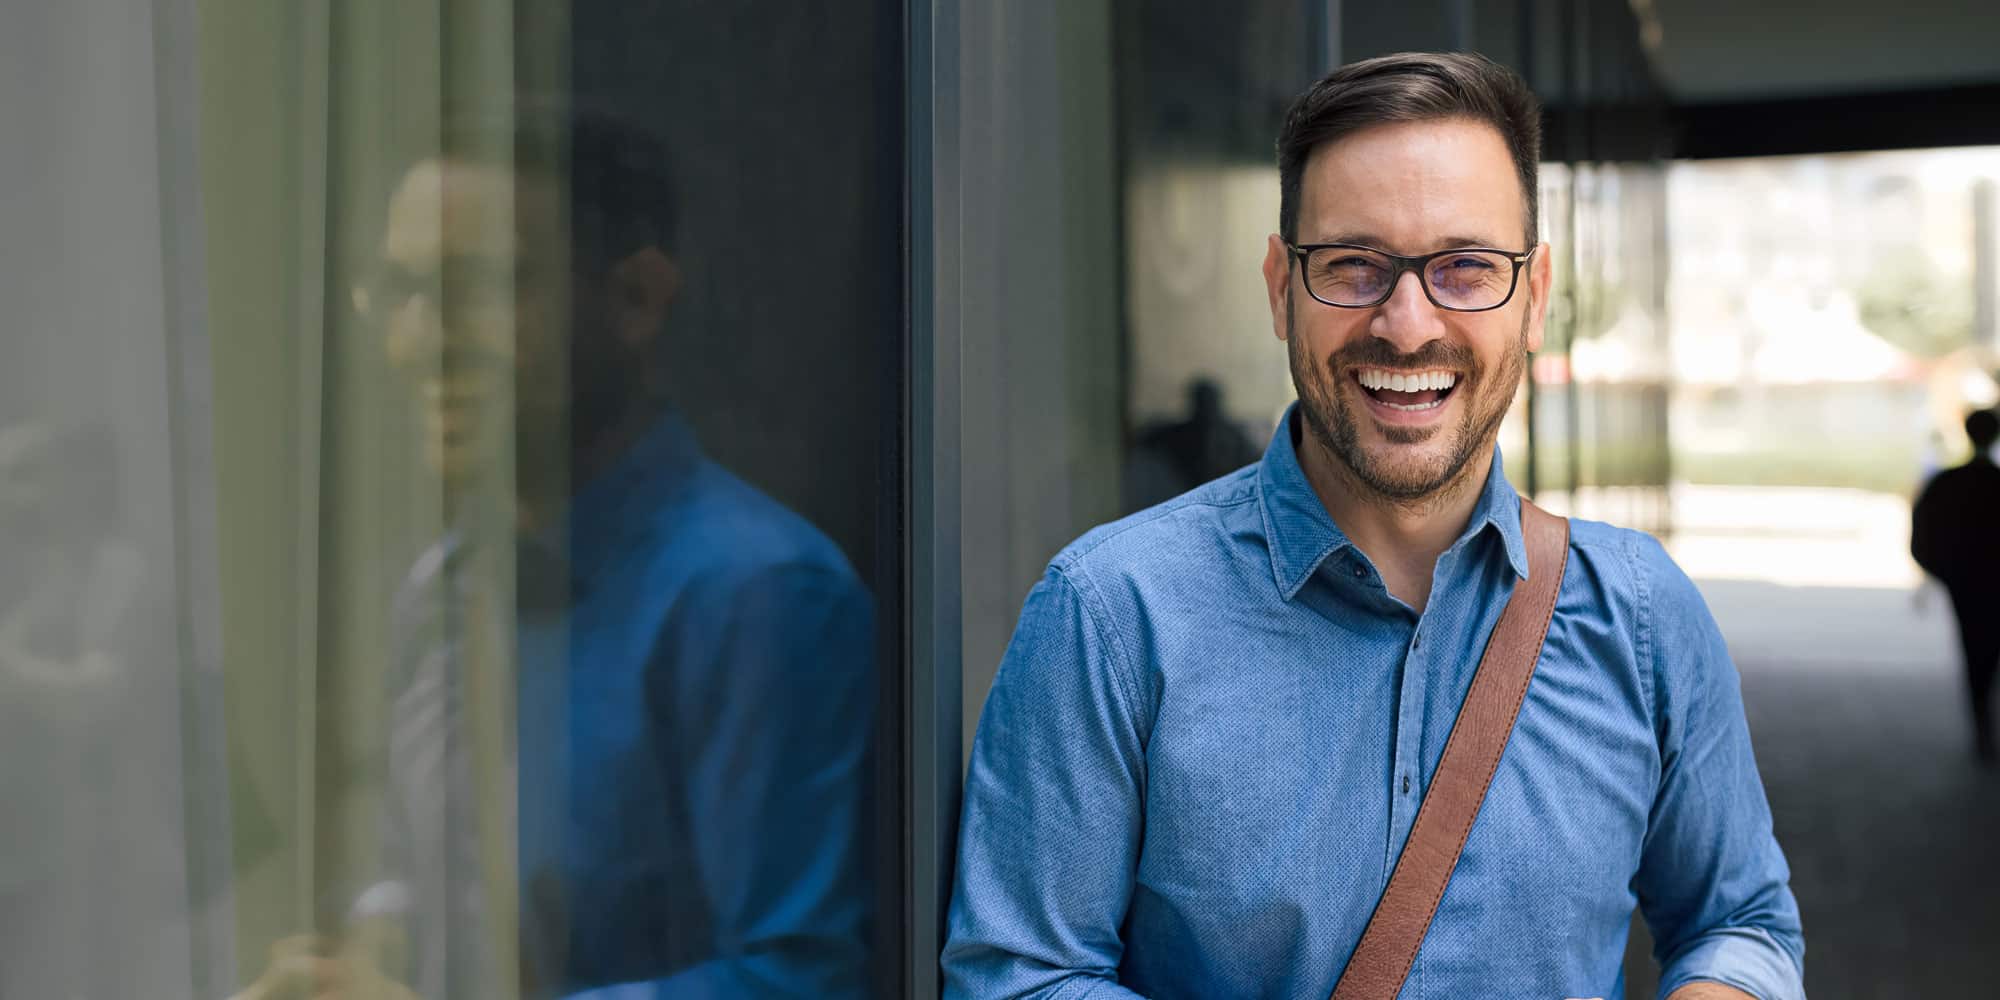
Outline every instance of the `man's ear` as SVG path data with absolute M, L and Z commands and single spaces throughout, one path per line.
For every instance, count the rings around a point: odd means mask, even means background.
M 1291 254 L 1283 239 L 1276 233 L 1267 238 L 1267 253 L 1262 265 L 1262 271 L 1267 287 L 1274 332 L 1277 338 L 1282 341 L 1287 339 L 1289 329 Z
M 1527 348 L 1530 352 L 1539 350 L 1543 344 L 1547 309 L 1552 282 L 1553 254 L 1548 242 L 1541 242 L 1533 252 L 1533 257 L 1529 264 L 1529 312 L 1525 329 Z
M 626 256 L 613 267 L 610 277 L 610 314 L 612 328 L 621 343 L 632 349 L 644 348 L 659 334 L 681 286 L 682 277 L 677 264 L 657 247 L 646 246 Z

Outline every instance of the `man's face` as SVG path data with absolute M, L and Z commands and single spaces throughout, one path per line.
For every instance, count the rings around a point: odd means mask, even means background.
M 411 168 L 390 200 L 383 246 L 383 278 L 356 292 L 358 306 L 379 322 L 389 360 L 413 385 L 421 412 L 427 461 L 449 482 L 458 483 L 489 468 L 514 442 L 515 428 L 560 427 L 567 404 L 567 275 L 554 184 L 517 184 L 512 171 L 500 165 L 430 160 Z
M 1507 304 L 1484 312 L 1453 312 L 1434 306 L 1413 273 L 1403 273 L 1386 303 L 1365 309 L 1323 305 L 1308 294 L 1296 260 L 1274 234 L 1264 264 L 1276 335 L 1285 342 L 1306 428 L 1316 442 L 1379 499 L 1403 503 L 1423 500 L 1457 481 L 1492 444 L 1524 371 L 1526 353 L 1540 347 L 1550 271 L 1547 247 L 1538 249 Z M 1305 166 L 1298 217 L 1298 243 L 1353 243 L 1411 256 L 1456 247 L 1522 248 L 1524 198 L 1507 146 L 1497 130 L 1480 122 L 1446 120 L 1373 126 L 1315 150 Z M 1426 387 L 1409 393 L 1380 386 L 1385 379 L 1413 378 Z

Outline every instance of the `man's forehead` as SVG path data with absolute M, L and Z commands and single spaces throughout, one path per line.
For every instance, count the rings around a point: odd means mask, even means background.
M 453 257 L 514 257 L 519 247 L 521 230 L 537 216 L 552 209 L 544 184 L 520 183 L 514 170 L 501 164 L 429 159 L 412 166 L 391 195 L 384 237 L 384 256 L 410 265 Z
M 1510 151 L 1500 132 L 1489 124 L 1465 119 L 1391 123 L 1367 127 L 1316 148 L 1304 164 L 1298 232 L 1302 242 L 1369 242 L 1411 253 L 1470 243 L 1510 246 L 1520 239 L 1526 201 Z

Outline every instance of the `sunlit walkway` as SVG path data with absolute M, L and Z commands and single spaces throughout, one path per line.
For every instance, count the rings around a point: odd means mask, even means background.
M 1899 562 L 1906 510 L 1895 498 L 1830 491 L 1756 495 L 1677 495 L 1683 528 L 1673 547 L 1701 584 L 1741 670 L 1749 718 L 1779 834 L 1791 861 L 1808 940 L 1807 984 L 1812 999 L 2000 996 L 1992 960 L 2000 926 L 2000 774 L 1980 771 L 1972 761 L 1950 614 L 1942 592 L 1912 590 L 1907 562 Z M 1789 530 L 1772 530 L 1769 512 L 1783 512 Z M 1839 586 L 1796 585 L 1814 577 L 1841 582 Z

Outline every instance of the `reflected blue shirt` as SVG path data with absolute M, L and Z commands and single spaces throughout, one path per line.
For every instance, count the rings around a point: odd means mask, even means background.
M 1489 634 L 1526 562 L 1516 496 L 1497 456 L 1469 524 L 1437 563 L 1429 602 L 1420 615 L 1388 592 L 1378 571 L 1332 521 L 1298 466 L 1289 412 L 1260 463 L 1085 535 L 1058 555 L 1029 596 L 980 721 L 965 790 L 957 875 L 942 961 L 949 998 L 1325 998 L 1345 966 L 1401 851 Z M 1698 591 L 1649 535 L 1573 519 L 1569 560 L 1545 645 L 1515 729 L 1401 998 L 1622 998 L 1622 961 L 1635 903 L 1654 932 L 1663 995 L 1693 980 L 1724 982 L 1766 1000 L 1801 999 L 1803 937 L 1752 752 L 1733 663 Z
M 816 528 L 702 455 L 684 422 L 668 416 L 575 495 L 558 529 L 519 545 L 517 781 L 523 996 L 656 999 L 866 996 L 872 892 L 866 863 L 875 682 L 873 603 L 836 545 Z M 396 892 L 376 894 L 406 910 L 416 949 L 415 987 L 428 998 L 495 995 L 473 977 L 486 936 L 452 910 L 477 896 L 473 815 L 453 788 L 466 784 L 461 635 L 449 611 L 492 577 L 455 535 L 427 553 L 402 589 L 386 854 Z

